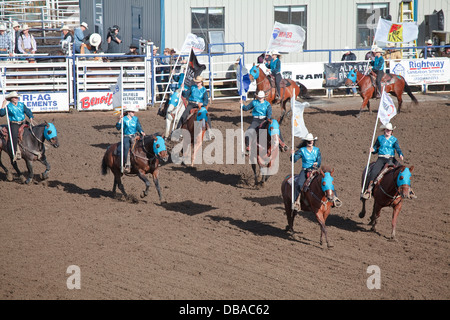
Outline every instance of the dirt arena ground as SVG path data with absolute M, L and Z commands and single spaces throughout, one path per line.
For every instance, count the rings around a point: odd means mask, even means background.
M 365 114 L 359 119 L 355 118 L 361 98 L 316 98 L 304 114 L 307 129 L 319 138 L 317 145 L 322 151 L 323 163 L 335 167 L 335 184 L 344 206 L 333 209 L 327 221 L 329 235 L 335 246 L 332 250 L 319 245 L 320 229 L 312 213 L 304 213 L 295 219 L 296 237 L 291 239 L 285 232 L 286 221 L 280 191 L 281 181 L 290 171 L 289 153 L 281 153 L 279 172 L 261 189 L 255 189 L 250 165 L 199 165 L 194 169 L 171 163 L 162 165 L 160 181 L 166 203 L 160 204 L 153 183 L 148 198 L 139 198 L 144 185 L 137 177 L 124 177 L 124 186 L 133 199 L 112 198 L 113 174 L 101 176 L 101 159 L 108 145 L 120 141 L 120 133 L 114 128 L 117 118 L 110 112 L 51 114 L 36 114 L 37 122 L 52 121 L 59 130 L 60 148 L 46 150 L 52 169 L 49 180 L 26 186 L 17 179 L 7 183 L 4 172 L 0 173 L 1 212 L 0 217 L 0 298 L 4 300 L 21 299 L 80 299 L 231 300 L 394 299 L 450 299 L 449 255 L 450 251 L 448 186 L 450 168 L 448 139 L 450 132 L 449 94 L 416 94 L 420 104 L 414 107 L 406 95 L 403 111 L 391 121 L 398 127 L 394 132 L 404 152 L 406 166 L 414 165 L 412 184 L 419 199 L 406 201 L 399 217 L 396 242 L 389 242 L 392 209 L 383 208 L 377 233 L 371 232 L 368 224 L 370 211 L 363 220 L 358 217 L 361 207 L 359 199 L 361 172 L 367 161 L 376 115 Z M 240 116 L 237 100 L 213 102 L 210 110 L 213 126 L 222 131 L 240 128 Z M 156 107 L 137 114 L 147 134 L 164 130 L 164 120 L 156 114 Z M 79 266 L 82 289 L 68 290 L 68 266 Z M 375 265 L 380 269 L 381 289 L 368 290 L 368 267 Z M 289 121 L 284 121 L 282 131 L 286 141 L 291 143 Z M 36 175 L 45 169 L 41 164 L 35 164 Z M 250 112 L 245 114 L 246 127 L 250 124 Z M 10 167 L 8 158 L 3 153 L 2 161 Z M 379 102 L 371 100 L 376 112 Z M 281 111 L 276 105 L 275 115 Z M 24 161 L 19 165 L 25 170 Z

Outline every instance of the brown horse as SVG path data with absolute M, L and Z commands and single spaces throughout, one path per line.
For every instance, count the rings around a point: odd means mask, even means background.
M 388 171 L 381 170 L 385 172 L 382 178 L 375 185 L 372 192 L 374 202 L 373 211 L 370 220 L 369 225 L 372 225 L 371 230 L 376 232 L 377 219 L 379 218 L 382 208 L 387 207 L 393 207 L 391 240 L 396 240 L 395 235 L 396 224 L 398 216 L 402 208 L 404 198 L 411 199 L 416 198 L 415 194 L 411 188 L 411 177 L 414 166 L 409 167 L 403 166 L 392 167 L 384 168 Z M 359 215 L 360 218 L 364 218 L 366 212 L 365 205 L 366 199 L 360 199 L 363 203 L 362 210 Z M 370 168 L 375 164 L 373 163 L 368 167 Z M 363 172 L 363 180 L 364 178 L 365 171 Z
M 286 104 L 291 100 L 295 89 L 296 98 L 304 97 L 308 97 L 307 88 L 300 83 L 289 79 L 283 79 L 280 84 L 280 98 L 279 102 L 282 109 L 282 113 L 278 121 L 280 125 L 286 113 Z M 272 104 L 273 103 L 278 102 L 273 100 L 276 98 L 276 87 L 273 80 L 273 85 L 263 70 L 257 65 L 254 65 L 250 70 L 249 75 L 251 82 L 256 81 L 257 92 L 264 91 L 266 96 L 265 100 Z
M 167 162 L 168 160 L 168 154 L 163 137 L 157 134 L 153 134 L 137 141 L 133 150 L 130 150 L 131 169 L 129 175 L 137 175 L 145 183 L 146 188 L 141 195 L 141 199 L 148 195 L 150 183 L 146 176 L 147 172 L 151 174 L 159 196 L 160 201 L 163 202 L 163 199 L 159 183 L 159 171 L 160 161 Z M 125 190 L 121 181 L 122 174 L 121 171 L 121 159 L 117 151 L 120 146 L 120 142 L 109 146 L 104 155 L 102 162 L 102 174 L 106 176 L 108 167 L 114 175 L 113 197 L 116 197 L 116 187 L 118 186 L 124 196 L 127 197 Z
M 345 83 L 346 86 L 351 86 L 355 84 L 360 87 L 360 94 L 363 99 L 363 102 L 361 106 L 360 111 L 357 117 L 359 118 L 365 106 L 367 106 L 370 115 L 372 112 L 370 106 L 370 99 L 377 97 L 376 75 L 374 79 L 370 74 L 363 74 L 353 68 L 348 74 Z M 405 79 L 401 75 L 391 74 L 384 74 L 381 81 L 382 88 L 385 85 L 385 91 L 397 97 L 398 105 L 398 112 L 400 113 L 403 100 L 402 95 L 404 91 L 407 93 L 415 105 L 419 103 L 412 93 L 410 88 Z
M 259 185 L 263 186 L 270 176 L 276 173 L 278 170 L 280 135 L 278 120 L 272 119 L 264 121 L 256 131 L 255 139 L 250 139 L 250 161 L 254 174 L 255 186 Z M 261 177 L 261 181 L 257 181 L 259 177 Z
M 330 170 L 329 168 L 323 167 L 323 169 L 311 171 L 312 179 L 309 185 L 306 189 L 303 186 L 301 194 L 301 210 L 314 213 L 321 229 L 320 242 L 322 246 L 324 235 L 329 249 L 334 246 L 328 238 L 325 222 L 331 210 L 331 207 L 340 207 L 342 203 L 335 194 L 333 178 L 334 170 Z M 292 208 L 292 183 L 291 175 L 288 175 L 283 181 L 281 185 L 281 191 L 284 203 L 288 223 L 286 230 L 292 234 L 294 231 L 293 227 L 295 215 L 299 213 Z M 308 178 L 306 183 L 308 183 Z

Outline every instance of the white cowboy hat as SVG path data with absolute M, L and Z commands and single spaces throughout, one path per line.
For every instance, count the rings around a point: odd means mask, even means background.
M 347 46 L 345 46 L 343 51 L 342 52 L 343 54 L 350 53 L 350 48 Z
M 310 141 L 318 140 L 317 139 L 317 137 L 313 138 L 315 137 L 310 133 L 308 133 L 304 139 L 303 137 L 303 140 Z
M 384 53 L 385 52 L 382 48 L 378 47 L 372 52 L 379 53 Z
M 21 96 L 15 91 L 14 91 L 10 93 L 4 98 L 9 101 L 10 100 L 13 98 L 18 98 Z
M 102 41 L 100 34 L 96 33 L 93 33 L 89 38 L 89 42 L 92 46 L 96 47 L 101 44 L 101 39 Z
M 158 46 L 154 46 L 153 49 L 154 50 L 159 50 L 159 47 Z
M 281 55 L 277 50 L 273 50 L 273 52 L 272 50 L 270 54 L 273 55 L 279 55 L 277 56 Z
M 378 48 L 377 45 L 372 45 L 371 48 L 372 53 L 373 52 Z
M 428 39 L 426 43 L 428 44 L 431 44 L 432 46 L 433 42 L 430 38 L 429 41 Z
M 13 21 L 12 26 L 12 28 L 19 27 L 20 27 L 20 25 L 17 21 Z
M 28 30 L 29 30 L 29 26 L 26 24 L 25 23 L 22 27 L 22 29 L 23 31 Z
M 6 31 L 7 29 L 5 25 L 3 24 L 1 24 L 0 27 L 0 31 Z
M 125 112 L 138 112 L 138 108 L 135 106 L 125 106 L 124 111 Z
M 61 31 L 65 30 L 70 31 L 70 28 L 66 25 L 65 25 L 59 30 Z
M 260 98 L 265 98 L 265 92 L 261 90 L 261 91 L 258 92 L 257 97 Z
M 195 83 L 202 82 L 204 81 L 204 78 L 200 76 L 197 76 L 194 80 Z
M 86 28 L 87 30 L 88 28 L 88 24 L 86 22 L 82 22 L 80 26 L 82 26 Z
M 384 130 L 385 129 L 393 131 L 396 127 L 392 127 L 394 126 L 390 123 L 388 123 L 388 124 L 380 126 L 381 127 L 379 128 Z

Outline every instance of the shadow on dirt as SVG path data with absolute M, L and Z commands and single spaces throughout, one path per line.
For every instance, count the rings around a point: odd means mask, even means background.
M 193 216 L 217 209 L 217 208 L 209 205 L 199 204 L 200 203 L 195 203 L 189 200 L 185 201 L 172 203 L 167 203 L 159 204 L 159 207 L 160 206 L 167 210 L 181 213 L 186 215 Z

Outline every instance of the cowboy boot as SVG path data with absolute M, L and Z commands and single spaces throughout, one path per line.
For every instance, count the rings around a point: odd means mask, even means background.
M 294 203 L 293 208 L 294 211 L 299 211 L 301 210 L 301 206 L 300 201 L 301 195 L 299 195 Z
M 367 200 L 371 198 L 371 195 L 373 187 L 373 181 L 370 181 L 368 187 L 361 197 L 363 199 Z
M 12 160 L 15 161 L 20 160 L 22 159 L 21 154 L 21 153 L 20 149 L 17 149 L 15 155 L 14 159 Z

